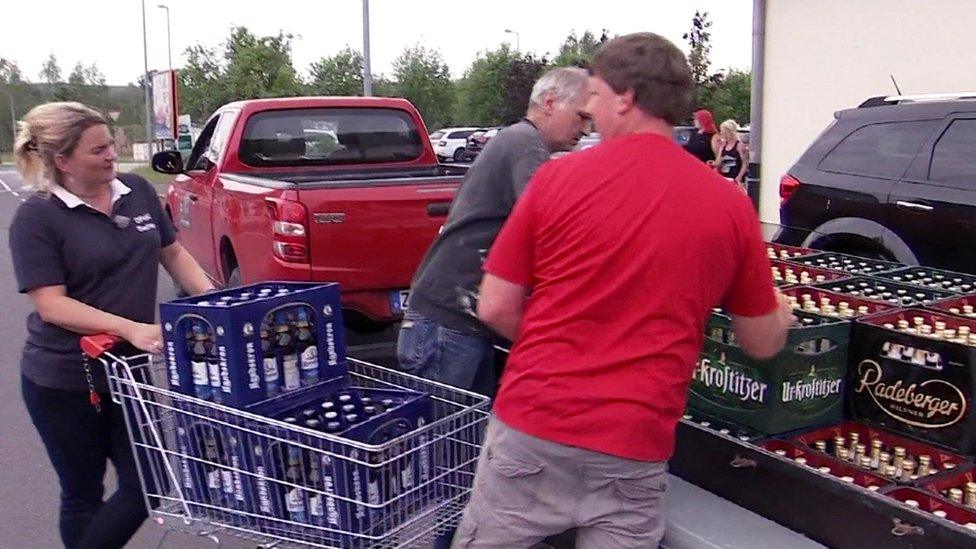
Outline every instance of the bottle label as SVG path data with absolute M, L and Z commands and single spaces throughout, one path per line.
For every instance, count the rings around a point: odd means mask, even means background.
M 302 499 L 302 490 L 295 488 L 288 491 L 286 498 L 286 507 L 289 513 L 297 513 L 305 511 Z
M 202 361 L 192 361 L 191 364 L 194 385 L 201 386 L 209 385 L 208 371 L 206 362 Z
M 309 511 L 311 516 L 320 517 L 324 515 L 324 508 L 322 503 L 322 499 L 321 495 L 316 494 L 309 496 Z
M 209 373 L 209 380 L 211 386 L 219 389 L 221 385 L 219 363 L 216 361 L 207 361 L 207 365 Z
M 277 366 L 277 362 L 274 357 L 268 357 L 263 360 L 265 379 L 268 384 L 277 384 L 280 378 Z
M 220 471 L 216 470 L 207 472 L 207 484 L 208 488 L 213 489 L 219 490 L 221 487 Z
M 300 388 L 300 373 L 298 365 L 298 356 L 295 354 L 284 355 L 282 362 L 282 368 L 284 376 L 284 382 L 285 390 L 296 390 Z
M 223 487 L 225 493 L 230 494 L 234 494 L 234 485 L 232 472 L 228 470 L 221 470 L 221 474 Z
M 301 355 L 301 368 L 304 373 L 310 370 L 318 370 L 318 360 L 317 347 L 313 345 L 306 348 Z
M 380 492 L 379 479 L 376 479 L 369 482 L 367 486 L 367 494 L 368 502 L 372 505 L 380 505 Z

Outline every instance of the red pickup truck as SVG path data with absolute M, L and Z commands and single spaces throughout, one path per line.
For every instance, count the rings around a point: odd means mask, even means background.
M 154 170 L 176 175 L 168 191 L 165 208 L 179 231 L 179 240 L 213 278 L 230 286 L 264 280 L 338 281 L 352 325 L 381 325 L 400 316 L 414 271 L 442 225 L 465 168 L 439 165 L 420 114 L 407 100 L 393 98 L 309 97 L 264 99 L 236 102 L 221 107 L 208 121 L 185 163 L 177 151 L 165 151 L 153 156 Z

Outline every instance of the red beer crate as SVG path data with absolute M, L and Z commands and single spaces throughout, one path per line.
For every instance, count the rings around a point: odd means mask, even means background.
M 787 245 L 770 242 L 767 242 L 767 256 L 771 259 L 787 260 L 820 253 L 819 251 L 808 248 Z
M 893 310 L 896 307 L 892 305 L 809 286 L 795 286 L 781 289 L 786 296 L 795 298 L 801 310 L 803 303 L 803 297 L 807 295 L 818 305 L 818 311 L 802 311 L 809 313 L 824 316 L 838 316 L 836 315 L 825 315 L 822 311 L 823 300 L 826 299 L 828 304 L 840 309 L 840 303 L 846 303 L 852 314 L 848 318 L 853 318 L 881 313 Z M 866 312 L 862 311 L 862 307 L 866 308 Z
M 963 501 L 954 503 L 969 508 L 976 513 L 976 502 L 967 501 L 967 484 L 976 482 L 976 470 L 967 469 L 948 476 L 944 475 L 939 478 L 919 483 L 919 487 L 922 489 L 942 497 L 949 503 L 953 503 L 951 496 L 950 491 L 954 489 L 958 489 Z
M 839 449 L 835 443 L 841 436 L 844 440 L 844 450 L 850 453 L 855 449 L 854 439 L 856 434 L 857 444 L 863 444 L 867 456 L 872 458 L 872 466 L 867 468 L 855 463 L 850 459 L 843 461 L 853 467 L 880 475 L 884 475 L 884 471 L 879 470 L 880 466 L 873 463 L 872 441 L 877 440 L 881 441 L 881 452 L 888 454 L 890 464 L 895 458 L 895 447 L 905 448 L 905 457 L 915 462 L 917 471 L 920 456 L 927 456 L 930 461 L 929 469 L 935 472 L 926 475 L 903 475 L 903 469 L 898 471 L 900 477 L 896 478 L 885 477 L 891 482 L 910 484 L 921 482 L 927 477 L 938 478 L 966 467 L 970 464 L 968 458 L 908 438 L 855 422 L 845 422 L 840 424 L 799 434 L 789 439 L 795 445 L 814 454 L 838 459 Z M 819 443 L 822 449 L 818 449 Z
M 832 252 L 823 252 L 818 254 L 794 258 L 792 261 L 801 263 L 808 266 L 836 270 L 856 275 L 874 275 L 902 268 L 903 264 Z
M 853 484 L 872 491 L 877 491 L 883 488 L 893 486 L 891 481 L 871 472 L 855 467 L 851 464 L 821 453 L 791 443 L 783 440 L 773 439 L 760 443 L 761 447 L 782 457 L 794 460 L 798 464 L 806 466 Z
M 880 274 L 877 276 L 897 282 L 933 289 L 949 291 L 960 294 L 969 294 L 976 293 L 976 276 L 968 274 L 916 266 L 901 269 Z
M 952 504 L 921 490 L 906 487 L 892 490 L 884 495 L 905 504 L 910 501 L 916 502 L 910 507 L 916 507 L 921 511 L 931 514 L 936 515 L 943 520 L 961 527 L 972 535 L 976 536 L 976 509 L 970 509 Z M 972 543 L 969 547 L 976 546 L 976 537 Z
M 964 454 L 972 454 L 976 447 L 976 413 L 972 410 L 976 393 L 976 348 L 970 335 L 976 332 L 976 321 L 921 309 L 903 309 L 858 319 L 854 323 L 849 354 L 847 393 L 849 408 L 853 419 L 868 422 L 888 430 Z
M 816 284 L 815 287 L 835 292 L 864 298 L 876 301 L 880 301 L 903 307 L 918 306 L 947 298 L 953 296 L 951 292 L 931 289 L 892 282 L 878 277 L 858 276 L 837 281 L 833 281 Z
M 774 282 L 778 286 L 790 286 L 800 284 L 810 284 L 822 282 L 835 281 L 848 277 L 849 275 L 836 271 L 811 267 L 789 261 L 772 259 L 770 260 Z M 796 278 L 796 282 L 790 281 L 791 276 Z
M 976 296 L 960 296 L 956 297 L 952 297 L 928 304 L 926 308 L 945 313 L 971 318 L 976 322 Z

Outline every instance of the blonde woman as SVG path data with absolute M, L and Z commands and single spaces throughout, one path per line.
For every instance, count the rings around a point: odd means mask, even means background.
M 105 372 L 95 364 L 88 382 L 78 340 L 84 334 L 107 332 L 124 338 L 135 348 L 147 352 L 161 352 L 161 329 L 154 323 L 158 266 L 160 262 L 180 285 L 192 294 L 213 288 L 202 269 L 175 240 L 175 229 L 162 209 L 155 190 L 144 178 L 130 174 L 117 174 L 114 141 L 102 114 L 79 103 L 48 103 L 32 109 L 25 117 L 15 145 L 15 163 L 27 186 L 36 192 L 18 208 L 10 227 L 9 242 L 19 291 L 28 295 L 36 309 L 27 318 L 28 337 L 20 360 L 22 391 L 27 409 L 60 480 L 60 535 L 67 549 L 123 547 L 140 526 L 147 514 L 121 408 L 109 400 Z M 110 458 L 118 474 L 118 490 L 103 502 L 103 479 Z
M 739 125 L 733 120 L 729 119 L 720 124 L 721 144 L 715 164 L 716 171 L 722 176 L 735 182 L 742 190 L 746 193 L 745 179 L 748 169 L 748 147 L 738 139 Z

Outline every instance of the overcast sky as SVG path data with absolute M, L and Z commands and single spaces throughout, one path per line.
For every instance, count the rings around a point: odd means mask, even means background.
M 597 35 L 605 27 L 614 35 L 647 30 L 664 35 L 687 51 L 681 35 L 686 32 L 696 9 L 709 12 L 712 20 L 712 68 L 748 68 L 751 61 L 751 0 L 482 0 L 454 2 L 425 0 L 374 0 L 370 2 L 371 42 L 373 73 L 390 73 L 391 64 L 405 46 L 417 43 L 440 50 L 454 77 L 460 77 L 478 52 L 495 48 L 504 41 L 515 45 L 515 36 L 504 32 L 507 28 L 519 32 L 520 49 L 540 54 L 555 53 L 568 32 L 591 30 Z M 146 0 L 149 70 L 167 68 L 166 12 L 156 6 L 162 2 L 170 7 L 173 60 L 175 68 L 182 66 L 184 48 L 197 43 L 219 47 L 233 26 L 245 26 L 258 35 L 276 34 L 280 29 L 295 36 L 293 44 L 294 66 L 304 78 L 309 64 L 348 45 L 362 49 L 362 0 Z M 29 80 L 36 81 L 43 61 L 53 51 L 66 78 L 76 62 L 96 63 L 110 84 L 132 83 L 143 71 L 141 0 L 85 0 L 11 1 L 3 1 L 0 35 L 0 57 L 15 60 Z

